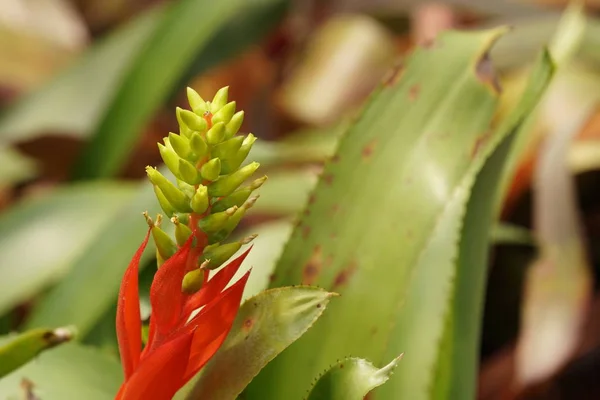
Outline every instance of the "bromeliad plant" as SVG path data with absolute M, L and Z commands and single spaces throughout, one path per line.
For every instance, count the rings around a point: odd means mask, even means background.
M 236 316 L 249 272 L 230 287 L 224 290 L 240 267 L 249 250 L 233 260 L 211 278 L 211 272 L 222 265 L 255 236 L 229 243 L 223 243 L 258 197 L 249 196 L 266 181 L 266 176 L 255 180 L 249 186 L 240 187 L 260 166 L 255 162 L 241 167 L 256 138 L 251 133 L 245 137 L 236 135 L 243 121 L 244 111 L 235 112 L 236 102 L 227 102 L 228 90 L 227 86 L 217 92 L 212 102 L 205 102 L 192 88 L 188 89 L 188 98 L 192 110 L 177 109 L 180 134 L 170 133 L 159 146 L 161 157 L 178 182 L 176 186 L 155 168 L 147 167 L 147 173 L 162 209 L 175 225 L 175 241 L 160 227 L 162 216 L 158 216 L 155 222 L 145 213 L 149 228 L 147 235 L 124 274 L 119 295 L 117 314 L 117 333 L 125 380 L 117 396 L 120 399 L 169 399 L 206 364 L 224 341 Z M 151 314 L 147 341 L 142 352 L 142 327 L 139 304 L 138 279 L 138 265 L 151 234 L 156 245 L 156 255 L 159 268 L 154 277 L 150 290 Z
M 236 135 L 243 121 L 243 111 L 235 112 L 236 102 L 228 102 L 228 87 L 218 91 L 211 102 L 206 102 L 190 87 L 187 92 L 191 111 L 177 108 L 180 134 L 171 133 L 158 145 L 162 158 L 176 180 L 176 185 L 155 168 L 147 167 L 146 171 L 162 209 L 175 226 L 175 241 L 161 227 L 162 215 L 153 220 L 144 212 L 149 228 L 145 238 L 124 274 L 118 300 L 116 323 L 119 347 L 125 380 L 115 398 L 122 400 L 152 399 L 157 400 L 170 399 L 214 357 L 213 362 L 196 385 L 193 398 L 227 399 L 236 397 L 259 371 L 281 351 L 305 332 L 322 313 L 332 294 L 321 289 L 304 286 L 281 288 L 263 292 L 242 307 L 238 320 L 234 325 L 250 270 L 226 289 L 251 249 L 227 263 L 242 246 L 251 242 L 255 235 L 229 243 L 224 242 L 259 197 L 250 195 L 266 181 L 266 175 L 242 186 L 259 167 L 257 162 L 242 165 L 256 139 L 251 133 L 244 137 Z M 381 370 L 361 359 L 353 376 L 365 375 L 351 386 L 343 385 L 335 379 L 315 387 L 312 397 L 330 396 L 339 389 L 360 399 L 370 390 L 386 381 L 396 366 L 397 358 Z M 150 301 L 152 308 L 145 345 L 142 350 L 142 324 L 139 303 L 138 274 L 140 259 L 151 235 L 155 243 L 158 268 L 150 288 Z M 323 378 L 328 380 L 338 375 L 325 374 Z M 217 273 L 212 272 L 226 263 Z

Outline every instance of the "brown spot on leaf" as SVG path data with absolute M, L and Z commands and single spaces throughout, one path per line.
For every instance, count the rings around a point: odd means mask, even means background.
M 491 136 L 491 132 L 486 132 L 485 134 L 478 136 L 471 150 L 471 154 L 470 154 L 472 159 L 475 158 L 484 146 L 490 137 Z
M 373 139 L 368 143 L 364 146 L 361 153 L 363 161 L 366 161 L 371 158 L 377 144 L 377 140 Z
M 326 184 L 330 186 L 332 185 L 333 181 L 333 175 L 331 173 L 327 173 L 323 175 L 323 179 Z
M 338 213 L 340 209 L 340 205 L 338 204 L 334 204 L 331 208 L 331 213 L 335 215 L 336 214 Z
M 316 308 L 321 308 L 321 304 L 319 302 L 316 306 Z
M 338 163 L 340 161 L 340 157 L 339 154 L 335 154 L 331 159 L 331 163 Z
M 306 285 L 310 285 L 314 283 L 320 272 L 322 268 L 322 254 L 321 247 L 317 245 L 314 249 L 312 255 L 308 261 L 305 265 L 302 271 L 302 283 Z
M 269 281 L 270 283 L 274 282 L 277 278 L 276 273 L 275 275 L 274 273 L 269 276 Z
M 420 91 L 420 86 L 419 84 L 415 84 L 411 86 L 409 90 L 409 97 L 410 101 L 416 101 L 419 95 Z
M 244 321 L 242 329 L 247 332 L 251 330 L 253 326 L 254 322 L 255 321 L 251 318 L 249 318 Z
M 342 270 L 337 274 L 334 280 L 333 287 L 337 287 L 345 285 L 349 280 L 356 270 L 357 266 L 357 262 L 353 260 Z
M 316 200 L 316 196 L 315 193 L 311 193 L 308 200 L 308 204 L 314 204 Z
M 404 67 L 403 63 L 399 62 L 390 69 L 385 75 L 383 79 L 383 85 L 387 87 L 393 86 L 397 84 L 401 78 L 404 72 Z
M 486 52 L 478 61 L 475 68 L 477 77 L 483 84 L 492 89 L 494 93 L 499 94 L 502 90 L 496 73 L 492 62 L 488 52 Z
M 302 230 L 302 237 L 305 239 L 307 239 L 309 236 L 311 232 L 311 228 L 308 226 L 304 226 Z

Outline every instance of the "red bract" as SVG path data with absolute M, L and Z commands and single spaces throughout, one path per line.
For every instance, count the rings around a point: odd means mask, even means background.
M 178 390 L 205 365 L 225 340 L 237 313 L 249 272 L 230 287 L 224 290 L 243 262 L 250 249 L 231 262 L 205 283 L 201 290 L 191 295 L 183 294 L 181 287 L 183 277 L 192 265 L 197 265 L 198 251 L 192 245 L 194 235 L 170 258 L 157 271 L 150 290 L 150 299 L 152 307 L 148 342 L 142 352 L 138 281 L 139 261 L 149 239 L 150 230 L 124 274 L 119 293 L 116 322 L 118 339 L 125 380 L 115 399 L 120 400 L 150 399 L 155 400 L 171 399 Z M 191 315 L 198 309 L 197 315 Z

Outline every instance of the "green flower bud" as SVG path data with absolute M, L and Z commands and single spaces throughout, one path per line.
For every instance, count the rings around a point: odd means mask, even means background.
M 157 170 L 154 167 L 146 166 L 146 172 L 151 182 L 159 188 L 167 200 L 177 211 L 184 212 L 190 212 L 192 211 L 189 204 L 189 198 L 170 181 Z
M 218 111 L 224 106 L 227 104 L 228 98 L 228 93 L 229 87 L 227 86 L 218 90 L 215 95 L 210 105 L 210 111 L 213 115 Z
M 209 181 L 215 181 L 219 177 L 221 170 L 221 160 L 218 158 L 213 158 L 202 166 L 200 172 L 202 178 Z
M 201 116 L 199 116 L 193 112 L 188 110 L 178 108 L 182 120 L 187 127 L 194 131 L 205 132 L 208 126 L 206 120 Z M 190 136 L 189 134 L 185 136 Z
M 186 225 L 180 222 L 179 217 L 175 216 L 170 219 L 175 226 L 175 235 L 176 241 L 178 245 L 183 246 L 192 233 L 191 229 Z
M 175 243 L 169 236 L 169 235 L 157 226 L 151 228 L 152 236 L 156 245 L 157 250 L 163 259 L 165 260 L 169 258 L 177 251 L 177 247 Z
M 220 242 L 226 239 L 233 231 L 238 225 L 243 217 L 246 213 L 255 203 L 259 196 L 258 195 L 251 198 L 240 207 L 236 211 L 227 221 L 224 225 L 223 228 L 214 234 L 210 235 L 210 243 Z
M 235 169 L 239 168 L 248 155 L 254 143 L 258 139 L 254 135 L 250 133 L 244 140 L 239 150 L 235 156 L 230 162 L 230 166 Z
M 230 195 L 234 191 L 249 177 L 257 170 L 260 164 L 256 162 L 253 162 L 240 169 L 230 175 L 222 176 L 216 181 L 212 183 L 208 186 L 208 192 L 211 197 L 221 197 Z
M 180 179 L 177 179 L 177 187 L 189 198 L 190 198 L 195 194 L 196 190 L 196 188 L 192 185 L 191 185 Z
M 193 270 L 185 274 L 182 284 L 182 292 L 189 295 L 195 293 L 200 290 L 204 283 L 205 263 L 207 267 L 208 263 L 206 262 L 199 268 Z
M 175 208 L 171 205 L 162 192 L 156 185 L 152 185 L 157 199 L 161 208 L 165 213 L 165 214 L 170 217 L 176 212 Z
M 156 258 L 157 262 L 157 268 L 159 268 L 163 265 L 166 260 L 161 256 L 158 250 L 156 250 L 155 253 Z
M 190 137 L 191 133 L 193 132 L 187 125 L 184 121 L 182 117 L 182 111 L 185 111 L 177 106 L 176 111 L 176 116 L 180 130 L 180 134 L 185 137 Z
M 206 133 L 206 137 L 208 144 L 213 145 L 219 144 L 223 139 L 224 138 L 225 130 L 225 126 L 223 122 L 219 122 L 214 124 L 213 124 L 212 128 Z
M 231 160 L 235 159 L 238 152 L 244 140 L 243 136 L 236 136 L 225 141 L 219 144 L 214 147 L 211 153 L 213 157 L 218 157 L 221 161 L 221 174 L 228 174 L 236 170 L 239 165 L 236 167 L 232 167 Z
M 199 221 L 199 228 L 203 231 L 207 233 L 215 232 L 223 228 L 225 224 L 232 215 L 237 211 L 238 207 L 233 207 L 225 211 L 211 214 L 203 218 Z
M 235 112 L 236 107 L 236 103 L 237 102 L 233 101 L 228 103 L 217 112 L 213 114 L 212 119 L 213 124 L 221 122 L 227 125 L 231 120 Z
M 177 246 L 176 245 L 167 233 L 163 231 L 160 227 L 162 221 L 162 217 L 159 213 L 155 222 L 152 221 L 147 212 L 143 213 L 147 223 L 151 228 L 152 236 L 156 245 L 157 251 L 163 260 L 170 258 L 177 250 Z
M 201 261 L 209 261 L 206 265 L 203 263 L 205 269 L 210 269 L 208 270 L 216 269 L 228 260 L 240 249 L 242 245 L 250 242 L 258 235 L 252 235 L 242 241 L 220 245 L 210 249 L 207 247 L 201 257 Z
M 191 154 L 192 152 L 190 144 L 189 139 L 174 133 L 169 133 L 168 137 L 168 141 L 173 150 L 181 157 L 185 159 L 190 159 Z
M 239 207 L 242 206 L 252 193 L 252 189 L 249 187 L 245 187 L 237 190 L 228 196 L 221 199 L 214 203 L 211 208 L 211 211 L 216 212 L 220 212 L 232 207 L 235 206 Z
M 251 183 L 249 187 L 253 190 L 255 190 L 259 188 L 265 183 L 268 178 L 266 175 L 262 177 L 255 180 Z
M 160 143 L 157 143 L 161 157 L 165 164 L 174 175 L 177 176 L 179 175 L 179 162 L 180 158 L 177 154 L 172 148 L 165 146 Z
M 205 212 L 208 209 L 209 203 L 207 186 L 200 185 L 196 191 L 194 195 L 191 200 L 191 206 L 194 212 L 201 214 Z
M 208 109 L 206 106 L 206 101 L 202 99 L 202 98 L 195 90 L 190 87 L 187 87 L 187 96 L 188 102 L 190 106 L 194 113 L 198 115 L 203 115 Z
M 202 181 L 202 177 L 196 167 L 189 162 L 183 159 L 179 159 L 179 174 L 182 180 L 187 183 L 191 185 L 196 185 Z
M 190 138 L 190 145 L 192 150 L 195 154 L 198 160 L 206 155 L 208 151 L 208 147 L 205 141 L 202 137 L 198 132 L 193 132 Z
M 235 113 L 231 119 L 226 125 L 226 129 L 225 138 L 227 139 L 232 137 L 236 135 L 236 134 L 239 130 L 243 122 L 244 118 L 244 111 L 240 111 L 236 113 Z

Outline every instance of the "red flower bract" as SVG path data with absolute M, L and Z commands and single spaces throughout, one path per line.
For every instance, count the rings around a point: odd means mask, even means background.
M 206 282 L 200 291 L 189 296 L 181 291 L 182 280 L 190 265 L 197 265 L 198 253 L 192 246 L 194 235 L 170 258 L 157 271 L 150 290 L 150 299 L 152 307 L 148 342 L 142 352 L 138 280 L 139 261 L 149 239 L 149 231 L 124 274 L 119 294 L 116 321 L 118 342 L 125 377 L 125 381 L 116 396 L 117 400 L 136 400 L 140 399 L 165 400 L 171 399 L 178 390 L 206 364 L 222 344 L 230 330 L 238 310 L 249 272 L 228 288 L 224 290 L 239 268 L 250 249 L 232 261 Z M 198 313 L 192 317 L 193 312 L 199 309 Z

